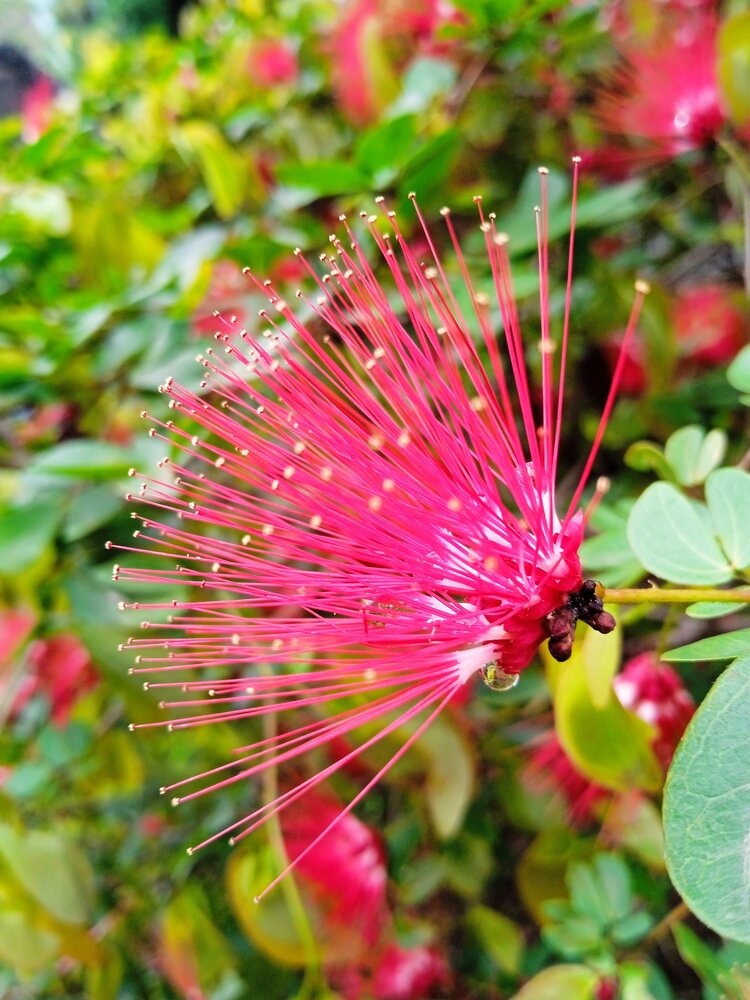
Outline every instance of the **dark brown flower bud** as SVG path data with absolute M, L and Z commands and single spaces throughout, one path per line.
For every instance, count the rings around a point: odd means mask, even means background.
M 589 620 L 588 624 L 597 631 L 604 634 L 612 632 L 617 624 L 613 614 L 603 610 Z
M 569 659 L 572 653 L 573 641 L 573 634 L 569 632 L 565 635 L 561 636 L 557 636 L 550 638 L 548 646 L 550 653 L 555 660 L 559 662 L 563 662 Z

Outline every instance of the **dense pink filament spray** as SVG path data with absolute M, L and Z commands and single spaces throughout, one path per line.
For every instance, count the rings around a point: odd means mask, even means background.
M 168 380 L 162 388 L 180 422 L 153 420 L 151 434 L 167 442 L 174 456 L 161 462 L 171 481 L 139 475 L 137 547 L 116 547 L 152 555 L 148 568 L 115 567 L 119 579 L 191 589 L 190 600 L 127 605 L 170 615 L 127 644 L 137 655 L 133 672 L 153 677 L 146 686 L 163 691 L 177 718 L 161 724 L 175 730 L 302 709 L 307 721 L 236 750 L 233 761 L 167 787 L 175 804 L 245 780 L 326 744 L 352 746 L 315 774 L 196 846 L 227 834 L 236 842 L 390 734 L 402 737 L 402 746 L 346 807 L 345 813 L 386 773 L 464 684 L 480 672 L 500 688 L 526 667 L 546 633 L 545 621 L 583 583 L 578 556 L 585 516 L 577 507 L 614 400 L 621 367 L 617 368 L 598 432 L 570 507 L 558 518 L 555 491 L 571 298 L 571 275 L 567 279 L 559 375 L 555 384 L 549 314 L 546 171 L 541 170 L 542 198 L 538 213 L 542 373 L 541 421 L 534 415 L 518 314 L 512 291 L 506 237 L 476 199 L 490 264 L 494 297 L 474 288 L 447 208 L 442 213 L 464 288 L 458 297 L 415 202 L 426 252 L 418 256 L 401 234 L 395 216 L 379 198 L 380 214 L 361 217 L 392 278 L 389 294 L 344 216 L 345 238 L 332 237 L 322 276 L 308 266 L 318 294 L 296 293 L 301 304 L 296 314 L 268 282 L 256 283 L 268 298 L 262 337 L 228 328 L 202 357 L 206 398 Z M 633 334 L 645 287 L 639 285 L 624 348 Z M 577 168 L 575 163 L 569 265 L 572 269 Z M 500 322 L 506 358 L 494 333 Z

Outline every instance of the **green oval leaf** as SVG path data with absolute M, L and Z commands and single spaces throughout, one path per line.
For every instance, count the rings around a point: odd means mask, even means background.
M 524 934 L 517 923 L 498 911 L 483 905 L 476 905 L 468 913 L 466 922 L 478 940 L 480 946 L 503 972 L 518 975 L 524 948 Z
M 745 393 L 750 392 L 750 344 L 742 349 L 729 366 L 727 373 L 727 378 L 730 384 L 739 391 Z
M 695 714 L 676 752 L 665 788 L 664 815 L 667 864 L 674 884 L 690 908 L 705 924 L 718 933 L 739 941 L 750 942 L 750 839 L 748 823 L 750 796 L 746 755 L 743 750 L 750 742 L 750 655 L 734 662 L 719 678 Z
M 0 574 L 10 577 L 22 572 L 34 564 L 43 554 L 54 538 L 62 513 L 60 498 L 54 497 L 0 511 L 0 549 L 3 553 Z
M 417 748 L 427 762 L 427 772 L 424 790 L 426 804 L 434 827 L 439 837 L 444 839 L 455 835 L 461 827 L 467 809 L 471 802 L 475 781 L 475 764 L 468 741 L 447 717 L 440 717 L 421 735 Z
M 724 551 L 736 569 L 741 570 L 750 566 L 750 532 L 748 528 L 748 516 L 750 512 L 750 474 L 738 468 L 725 468 L 714 471 L 707 479 L 705 489 L 706 501 L 720 542 Z
M 697 507 L 686 498 L 674 487 L 665 483 L 655 483 L 648 487 L 634 505 L 628 523 L 628 539 L 633 550 L 646 569 L 664 579 L 676 583 L 714 585 L 729 581 L 733 575 L 732 569 L 710 531 L 706 519 L 702 518 Z
M 697 619 L 711 619 L 720 617 L 740 610 L 746 605 L 742 602 L 730 603 L 705 601 L 703 602 L 697 602 L 686 607 L 685 614 L 689 617 Z
M 114 444 L 88 439 L 65 441 L 49 449 L 33 459 L 29 466 L 30 471 L 74 478 L 88 478 L 102 480 L 126 477 L 129 468 L 133 463 L 133 455 L 128 450 Z
M 661 478 L 667 480 L 673 480 L 673 471 L 670 464 L 667 460 L 661 447 L 653 442 L 644 440 L 636 442 L 629 446 L 623 459 L 627 465 L 635 470 L 644 472 L 653 471 Z
M 680 429 L 670 436 L 665 446 L 665 456 L 679 483 L 685 486 L 699 485 L 721 462 L 726 451 L 727 439 L 724 432 L 716 429 L 706 433 L 698 425 L 689 425 Z
M 669 651 L 661 655 L 663 660 L 671 662 L 682 662 L 728 660 L 750 654 L 750 629 L 744 629 L 703 639 Z

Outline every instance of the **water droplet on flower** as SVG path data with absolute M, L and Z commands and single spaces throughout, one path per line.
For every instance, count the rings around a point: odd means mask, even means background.
M 495 660 L 480 669 L 481 677 L 487 687 L 495 691 L 507 691 L 512 689 L 517 685 L 520 675 L 517 673 L 511 674 L 507 673 L 498 665 Z

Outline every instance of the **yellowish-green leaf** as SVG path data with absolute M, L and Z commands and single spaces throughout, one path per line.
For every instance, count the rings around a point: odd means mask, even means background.
M 581 637 L 579 629 L 579 649 L 582 656 L 584 671 L 592 704 L 596 709 L 604 709 L 612 697 L 612 681 L 620 665 L 622 650 L 622 629 L 616 628 L 611 634 L 603 634 L 586 627 Z M 563 665 L 562 670 L 566 669 Z
M 424 791 L 426 802 L 434 828 L 440 838 L 449 838 L 459 831 L 473 794 L 475 779 L 475 760 L 467 740 L 447 716 L 439 717 L 421 736 L 416 747 L 427 760 L 428 768 Z
M 522 901 L 537 923 L 541 925 L 549 921 L 543 906 L 548 900 L 568 898 L 566 872 L 571 860 L 588 860 L 593 852 L 593 842 L 574 835 L 564 828 L 556 828 L 542 833 L 534 840 L 521 857 L 516 872 L 517 883 Z
M 724 102 L 735 125 L 742 127 L 750 120 L 750 11 L 746 10 L 739 12 L 725 20 L 718 35 L 718 80 Z
M 467 915 L 467 922 L 477 939 L 483 951 L 487 953 L 500 970 L 509 974 L 518 974 L 524 947 L 524 937 L 519 925 L 503 914 L 486 906 L 479 905 L 472 908 Z
M 0 856 L 11 875 L 28 894 L 54 917 L 64 924 L 82 925 L 88 922 L 92 910 L 94 893 L 94 876 L 88 861 L 79 848 L 53 833 L 40 831 L 19 831 L 8 824 L 1 824 L 0 829 Z
M 566 753 L 578 770 L 590 780 L 616 791 L 625 791 L 635 788 L 651 791 L 660 790 L 662 783 L 662 770 L 650 746 L 653 731 L 649 726 L 622 706 L 610 685 L 607 695 L 602 699 L 602 688 L 597 689 L 598 703 L 594 699 L 589 678 L 595 667 L 594 660 L 586 663 L 586 646 L 591 640 L 587 635 L 583 641 L 576 641 L 571 659 L 560 670 L 555 693 L 555 715 L 557 735 Z M 601 649 L 599 641 L 594 639 L 595 648 Z M 606 671 L 611 667 L 603 665 L 601 670 Z
M 37 972 L 46 968 L 59 954 L 59 937 L 52 931 L 34 926 L 26 913 L 5 908 L 0 910 L 0 960 L 22 975 Z
M 258 853 L 245 853 L 235 852 L 230 859 L 227 871 L 227 878 L 233 910 L 249 939 L 261 950 L 279 964 L 295 967 L 304 965 L 306 960 L 305 951 L 282 892 L 271 893 L 259 906 L 253 900 L 278 873 L 278 865 L 270 851 L 265 850 Z
M 222 219 L 235 215 L 242 205 L 245 196 L 247 179 L 247 165 L 231 147 L 217 127 L 212 122 L 195 120 L 183 123 L 175 133 L 175 144 L 196 161 L 217 213 Z
M 594 971 L 586 966 L 569 964 L 548 967 L 527 982 L 512 1000 L 574 1000 L 592 1000 L 599 977 Z

